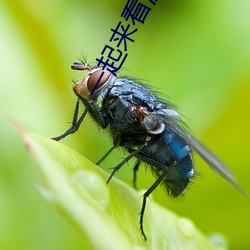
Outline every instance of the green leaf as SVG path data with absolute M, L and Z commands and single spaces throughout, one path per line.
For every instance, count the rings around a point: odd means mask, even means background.
M 46 187 L 39 185 L 39 190 L 47 200 L 53 204 L 81 233 L 85 243 L 82 249 L 109 249 L 107 250 L 151 249 L 226 249 L 225 244 L 220 245 L 216 245 L 209 241 L 206 236 L 201 233 L 189 219 L 182 218 L 158 205 L 148 198 L 144 220 L 144 227 L 148 240 L 145 242 L 139 229 L 139 215 L 142 201 L 141 197 L 143 193 L 135 190 L 113 177 L 109 185 L 106 185 L 108 174 L 85 158 L 74 150 L 56 141 L 23 131 L 19 128 L 25 143 L 30 153 L 38 164 L 39 169 L 43 175 Z

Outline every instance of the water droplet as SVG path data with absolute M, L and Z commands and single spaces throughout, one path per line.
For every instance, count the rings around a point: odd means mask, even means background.
M 78 170 L 80 171 L 75 171 L 72 175 L 73 180 L 77 185 L 77 186 L 81 192 L 87 192 L 94 200 L 98 202 L 98 204 L 105 208 L 107 208 L 110 201 L 110 197 L 106 182 L 99 176 L 89 171 Z
M 179 228 L 184 235 L 185 236 L 189 238 L 190 238 L 194 237 L 195 231 L 195 227 L 193 223 L 189 219 L 185 218 L 179 218 L 177 221 L 177 226 L 178 224 Z

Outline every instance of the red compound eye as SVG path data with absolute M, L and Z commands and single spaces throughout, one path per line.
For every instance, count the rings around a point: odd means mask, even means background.
M 89 91 L 92 92 L 95 87 L 96 84 L 99 78 L 103 71 L 103 70 L 98 70 L 96 71 L 90 75 L 89 80 L 88 78 L 87 86 Z M 109 78 L 111 73 L 107 70 L 104 70 L 104 74 L 103 75 L 101 79 L 96 88 L 97 89 L 107 82 L 108 78 Z

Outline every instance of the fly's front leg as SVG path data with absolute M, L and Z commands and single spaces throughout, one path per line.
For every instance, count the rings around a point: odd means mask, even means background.
M 89 107 L 89 105 L 86 106 L 86 108 L 80 117 L 78 121 L 77 118 L 78 120 L 79 104 L 80 103 L 79 98 L 76 103 L 71 127 L 64 133 L 62 135 L 52 138 L 54 140 L 58 141 L 62 139 L 70 134 L 71 134 L 77 131 L 79 128 L 82 122 L 88 111 Z
M 89 111 L 92 116 L 96 121 L 103 129 L 107 127 L 108 124 L 106 116 L 100 109 L 97 104 L 97 103 L 92 100 L 90 100 L 88 104 L 89 104 L 90 108 Z
M 81 124 L 87 113 L 88 112 L 90 112 L 94 118 L 98 123 L 103 128 L 107 127 L 108 123 L 107 125 L 106 117 L 101 111 L 97 104 L 93 101 L 92 100 L 87 103 L 86 108 L 78 120 L 79 107 L 80 101 L 78 98 L 75 108 L 72 123 L 71 127 L 64 133 L 61 135 L 57 137 L 51 138 L 54 140 L 58 141 L 62 139 L 70 134 L 75 133 L 79 128 Z

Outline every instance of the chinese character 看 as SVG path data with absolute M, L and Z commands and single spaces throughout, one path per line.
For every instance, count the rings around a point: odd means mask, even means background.
M 115 77 L 117 71 L 121 68 L 127 57 L 128 53 L 123 56 L 123 52 L 119 49 L 115 50 L 112 46 L 105 45 L 101 53 L 101 58 L 96 58 L 97 63 L 98 62 L 97 66 L 102 66 L 102 70 L 107 70 L 111 72 Z M 128 0 L 126 5 L 121 15 L 127 22 L 129 18 L 131 18 L 132 24 L 135 25 L 135 21 L 144 24 L 146 18 L 151 8 L 141 3 L 136 0 Z M 127 41 L 134 42 L 134 39 L 129 37 L 136 32 L 137 32 L 137 28 L 132 31 L 128 33 L 130 27 L 130 23 L 125 28 L 121 21 L 120 21 L 115 29 L 110 29 L 113 33 L 109 41 L 110 42 L 114 42 L 118 41 L 116 47 L 120 47 L 122 41 L 124 45 L 124 51 L 127 52 Z M 104 71 L 103 71 L 92 90 L 91 94 L 92 96 L 96 88 L 103 77 Z M 155 5 L 157 1 L 149 0 L 151 4 Z M 104 59 L 104 54 L 107 54 L 107 58 Z M 115 63 L 119 63 L 119 66 L 115 65 Z

